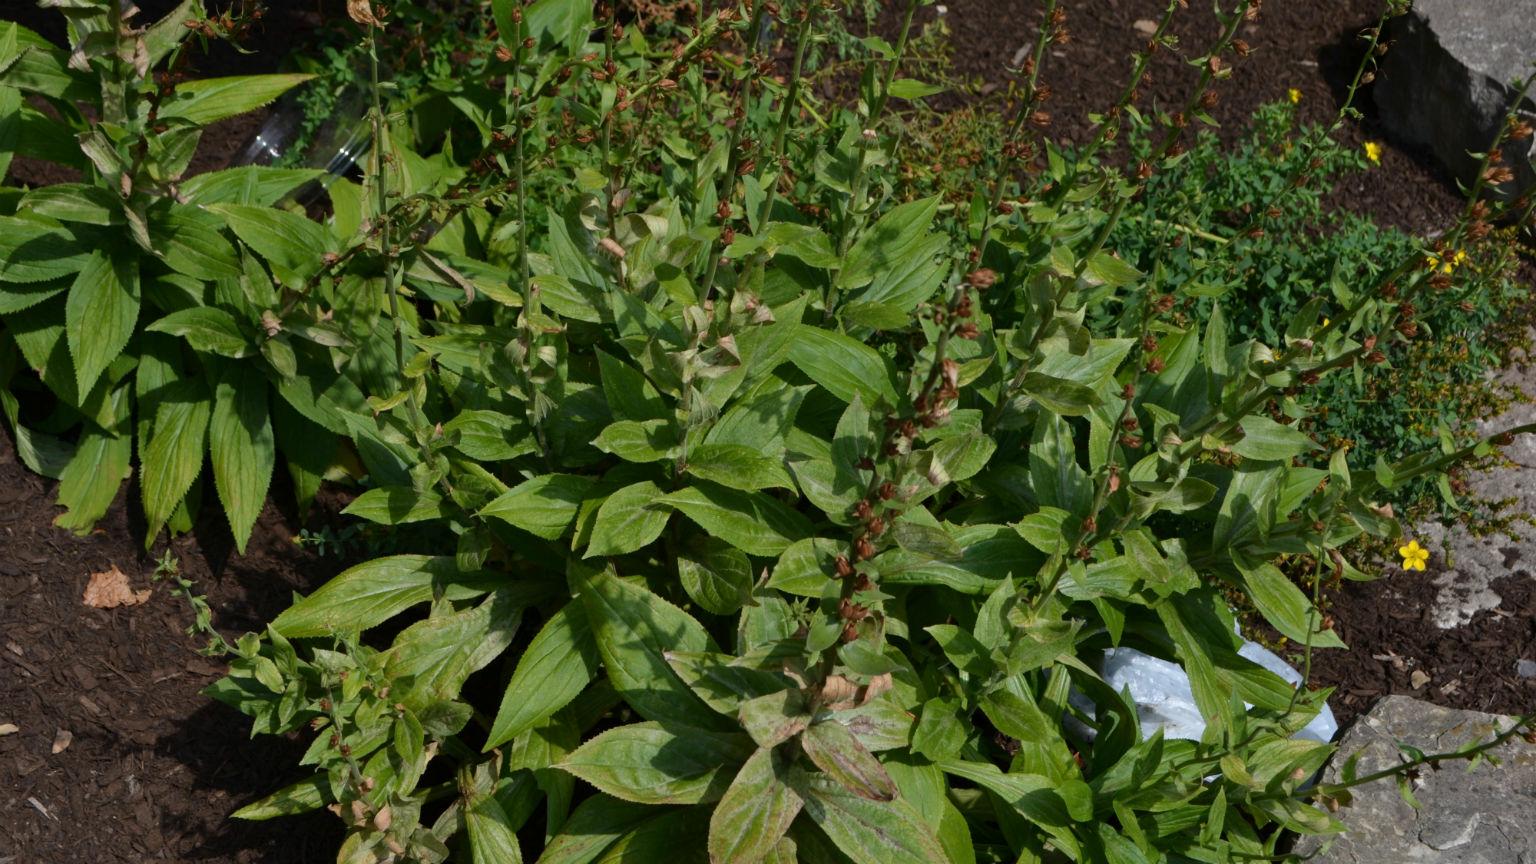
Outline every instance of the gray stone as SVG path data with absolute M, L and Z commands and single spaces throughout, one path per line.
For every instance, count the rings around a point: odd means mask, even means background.
M 1503 598 L 1493 589 L 1494 583 L 1507 577 L 1536 579 L 1536 531 L 1518 522 L 1511 529 L 1512 535 L 1499 534 L 1477 537 L 1458 525 L 1449 530 L 1439 522 L 1429 521 L 1414 526 L 1410 534 L 1435 556 L 1434 564 L 1441 568 L 1433 578 L 1438 590 L 1434 604 L 1426 618 L 1441 630 L 1467 626 L 1479 612 L 1499 609 Z M 1487 501 L 1512 500 L 1512 513 L 1536 513 L 1536 435 L 1523 435 L 1502 449 L 1507 463 L 1468 477 L 1474 496 Z M 1478 434 L 1487 435 L 1536 421 L 1536 402 L 1517 403 L 1499 417 L 1480 419 L 1476 425 Z M 1499 383 L 1527 394 L 1536 394 L 1536 367 L 1529 358 L 1516 358 L 1516 362 L 1497 374 Z M 1395 580 L 1421 579 L 1426 575 L 1391 568 L 1386 575 Z
M 1353 804 L 1338 812 L 1348 831 L 1315 860 L 1316 864 L 1531 864 L 1536 861 L 1536 749 L 1517 736 L 1496 751 L 1503 765 L 1483 764 L 1469 774 L 1461 763 L 1443 763 L 1439 770 L 1424 769 L 1413 793 L 1422 806 L 1417 811 L 1402 800 L 1395 782 L 1390 780 L 1355 788 Z M 1408 743 L 1428 753 L 1448 752 L 1465 743 L 1488 738 L 1510 726 L 1514 718 L 1448 709 L 1405 697 L 1383 698 L 1369 713 L 1358 719 L 1341 739 L 1338 753 L 1325 771 L 1324 782 L 1337 782 L 1344 762 L 1358 750 L 1357 776 L 1400 764 L 1404 759 L 1394 742 Z M 1297 853 L 1310 854 L 1325 844 L 1311 838 L 1297 845 Z
M 1517 90 L 1509 83 L 1527 76 L 1536 57 L 1536 0 L 1415 0 L 1412 12 L 1392 21 L 1387 35 L 1391 45 L 1375 84 L 1374 98 L 1385 128 L 1396 140 L 1429 149 L 1462 182 L 1472 181 L 1479 161 L 1467 154 L 1487 150 Z M 1530 186 L 1536 173 L 1516 149 L 1524 149 L 1527 158 L 1535 138 L 1522 143 L 1511 142 L 1504 148 L 1517 179 L 1500 190 L 1507 193 Z M 1536 104 L 1528 99 L 1522 108 L 1536 110 Z

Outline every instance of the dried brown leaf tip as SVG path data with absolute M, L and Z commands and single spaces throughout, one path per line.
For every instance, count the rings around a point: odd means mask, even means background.
M 153 593 L 149 590 L 134 591 L 131 587 L 127 576 L 114 564 L 107 570 L 92 574 L 82 598 L 84 604 L 93 608 L 108 609 L 123 606 L 134 606 L 146 602 Z
M 370 0 L 347 0 L 347 13 L 357 23 L 365 26 L 378 27 L 383 26 L 375 13 Z
M 883 674 L 872 678 L 868 684 L 860 685 L 841 675 L 833 675 L 826 679 L 822 686 L 819 700 L 826 709 L 836 711 L 861 707 L 892 687 L 892 679 L 890 674 Z

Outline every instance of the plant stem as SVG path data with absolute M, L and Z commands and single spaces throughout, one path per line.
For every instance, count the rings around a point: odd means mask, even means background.
M 1038 80 L 1046 49 L 1052 35 L 1052 17 L 1057 5 L 1057 0 L 1045 0 L 1043 11 L 1043 21 L 1031 57 L 1025 91 L 1005 140 L 1011 141 L 1019 135 L 1026 119 L 1032 112 L 1038 96 Z M 995 184 L 989 208 L 983 217 L 983 225 L 979 240 L 975 250 L 978 263 L 984 257 L 1002 200 L 1007 179 L 1006 172 L 1000 172 Z
M 725 173 L 717 195 L 718 201 L 727 206 L 734 196 L 736 177 L 741 164 L 740 151 L 752 96 L 753 85 L 758 74 L 756 60 L 761 40 L 762 20 L 766 10 L 765 0 L 755 0 L 749 26 L 749 38 L 745 72 L 740 88 L 741 98 L 735 123 L 731 127 L 728 143 L 729 149 Z M 725 246 L 723 229 L 721 235 L 712 241 L 705 273 L 699 287 L 700 303 L 707 301 L 711 296 Z
M 845 259 L 863 221 L 867 186 L 868 153 L 877 133 L 877 128 L 888 102 L 890 89 L 907 46 L 918 0 L 908 0 L 893 58 L 887 67 L 880 86 L 871 105 L 867 128 L 861 134 L 848 203 L 842 218 L 837 246 L 837 258 Z M 824 301 L 824 321 L 832 321 L 835 311 L 835 279 L 828 284 Z

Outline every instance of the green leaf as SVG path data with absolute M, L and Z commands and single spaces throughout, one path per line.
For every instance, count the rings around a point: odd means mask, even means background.
M 14 87 L 0 86 L 0 181 L 4 180 L 18 146 L 21 135 L 21 110 L 23 102 L 20 91 Z
M 520 484 L 502 495 L 483 508 L 478 515 L 484 518 L 496 518 L 544 539 L 555 540 L 562 536 L 574 522 L 577 512 L 593 483 L 591 478 L 576 475 L 558 474 L 545 474 Z
M 1145 278 L 1144 274 L 1131 265 L 1109 253 L 1100 251 L 1088 261 L 1087 273 L 1099 283 L 1116 288 L 1122 288 L 1135 284 Z
M 692 652 L 668 651 L 664 657 L 676 674 L 708 705 L 721 714 L 736 716 L 741 712 L 744 703 L 766 695 L 786 691 L 793 686 L 789 678 L 777 671 L 757 667 L 745 658 L 738 660 L 728 655 Z
M 601 376 L 603 391 L 615 419 L 638 421 L 667 419 L 671 413 L 662 397 L 640 371 L 604 351 L 598 350 L 597 355 Z
M 846 291 L 864 286 L 920 239 L 931 227 L 941 202 L 939 195 L 895 206 L 862 234 L 850 250 L 836 280 L 837 288 Z
M 810 536 L 812 527 L 806 518 L 780 501 L 760 493 L 743 492 L 712 484 L 701 483 L 661 497 L 657 503 L 676 508 L 710 534 L 752 555 L 777 556 L 795 542 Z
M 655 819 L 657 812 L 655 808 L 599 794 L 584 800 L 539 857 L 538 864 L 590 864 L 618 840 L 633 829 Z
M 121 386 L 110 397 L 117 422 L 106 432 L 88 429 L 82 436 L 74 453 L 60 475 L 58 502 L 68 510 L 53 521 L 57 526 L 84 535 L 109 510 L 123 482 L 131 473 L 130 461 L 132 453 L 131 414 L 127 407 L 129 388 Z
M 464 818 L 474 864 L 521 864 L 523 859 L 516 829 L 496 796 L 487 794 L 465 799 Z
M 148 443 L 141 451 L 141 492 L 147 526 L 146 537 L 151 540 L 157 536 L 202 470 L 207 435 L 212 406 L 200 390 L 186 385 L 162 400 L 157 409 L 153 432 Z
M 1266 562 L 1251 567 L 1239 556 L 1234 556 L 1234 561 L 1243 575 L 1248 595 L 1265 619 L 1283 635 L 1292 640 L 1299 646 L 1309 644 L 1314 648 L 1343 648 L 1347 647 L 1333 630 L 1322 628 L 1322 616 L 1298 586 L 1273 565 Z
M 1022 382 L 1022 391 L 1056 414 L 1071 416 L 1083 416 L 1103 403 L 1096 391 L 1090 387 L 1061 378 L 1057 378 L 1037 371 L 1031 371 Z
M 800 736 L 801 749 L 809 759 L 849 792 L 874 801 L 889 802 L 897 797 L 897 787 L 880 763 L 843 724 L 831 720 L 811 724 Z
M 346 515 L 354 516 L 382 525 L 401 525 L 424 521 L 445 519 L 449 517 L 449 512 L 441 495 L 432 490 L 418 491 L 408 486 L 387 486 L 365 491 L 341 512 Z
M 79 273 L 95 257 L 92 249 L 82 244 L 67 230 L 16 217 L 0 216 L 0 282 L 31 283 L 53 280 Z
M 483 749 L 487 751 L 517 737 L 562 709 L 580 694 L 597 673 L 601 657 L 586 614 L 580 603 L 568 603 L 548 619 L 523 652 L 504 692 L 502 701 Z
M 197 205 L 227 203 L 269 207 L 274 206 L 290 193 L 307 183 L 325 176 L 324 170 L 247 165 L 193 176 L 182 181 L 179 190 L 189 203 Z
M 402 690 L 393 691 L 390 698 L 419 714 L 435 703 L 456 699 L 465 679 L 500 655 L 511 643 L 519 622 L 520 610 L 511 592 L 501 591 L 477 606 L 457 613 L 430 618 L 412 625 L 400 633 L 386 654 L 384 673 L 391 680 L 402 682 Z
M 574 568 L 573 585 L 582 601 L 609 677 L 615 689 L 638 714 L 650 720 L 679 722 L 692 725 L 714 725 L 714 715 L 673 672 L 664 656 L 669 651 L 698 652 L 715 650 L 709 635 L 694 618 L 642 586 L 622 581 L 610 569 L 600 571 L 578 566 Z
M 166 265 L 176 272 L 204 281 L 240 277 L 243 272 L 239 254 L 234 246 L 222 233 L 223 222 L 215 215 L 198 208 L 177 206 L 160 215 L 152 215 L 149 222 L 150 241 Z
M 872 348 L 840 333 L 806 325 L 800 325 L 790 346 L 789 360 L 812 380 L 846 403 L 858 395 L 866 406 L 898 404 L 892 372 L 886 360 Z
M 759 748 L 744 764 L 711 814 L 708 845 L 712 862 L 762 862 L 771 855 L 802 808 L 803 800 L 787 781 L 787 773 L 770 748 Z
M 652 481 L 643 481 L 628 486 L 610 495 L 599 508 L 585 557 L 621 555 L 641 549 L 657 539 L 665 528 L 671 513 L 661 489 Z
M 757 450 L 742 445 L 705 443 L 688 453 L 686 471 L 694 476 L 742 491 L 755 491 L 770 488 L 794 489 L 794 483 L 781 459 L 770 457 Z
M 159 115 L 162 120 L 177 118 L 184 119 L 196 125 L 206 125 L 265 106 L 290 89 L 315 77 L 307 74 L 274 74 L 270 75 L 238 76 L 195 80 L 182 83 L 176 88 L 174 96 L 162 105 Z
M 161 332 L 184 337 L 194 350 L 235 358 L 246 357 L 253 353 L 253 345 L 243 332 L 234 317 L 224 310 L 212 307 L 193 307 L 174 312 L 149 325 L 146 329 L 150 332 Z
M 624 460 L 641 464 L 667 460 L 673 457 L 679 445 L 677 434 L 672 422 L 668 420 L 653 420 L 643 421 L 619 420 L 607 426 L 592 443 L 599 449 L 617 456 Z
M 560 762 L 557 766 L 614 797 L 643 804 L 694 804 L 718 800 L 727 789 L 734 771 L 753 751 L 750 740 L 737 733 L 722 733 L 675 723 L 646 722 L 621 726 L 596 736 Z
M 121 201 L 102 187 L 77 183 L 62 183 L 30 190 L 24 197 L 20 205 L 21 210 L 66 222 L 75 222 L 103 226 L 122 223 Z
M 255 522 L 265 503 L 275 462 L 275 445 L 267 400 L 269 387 L 266 378 L 252 364 L 230 364 L 216 388 L 210 430 L 211 459 L 217 491 L 225 509 L 238 551 L 243 554 Z
M 331 800 L 329 777 L 324 771 L 311 777 L 279 790 L 232 813 L 231 818 L 253 821 L 262 821 L 285 816 L 293 816 L 319 809 Z
M 932 829 L 905 799 L 886 802 L 877 802 L 848 792 L 829 778 L 810 776 L 797 782 L 797 789 L 804 801 L 804 812 L 854 864 L 948 864 L 948 860 Z
M 1249 415 L 1239 421 L 1245 437 L 1232 446 L 1232 451 L 1245 458 L 1263 461 L 1288 461 L 1293 457 L 1320 448 L 1309 436 L 1295 428 L 1281 424 L 1267 417 Z
M 206 208 L 224 217 L 237 237 L 266 260 L 277 278 L 291 287 L 298 288 L 323 267 L 325 254 L 336 251 L 335 236 L 323 226 L 298 214 L 283 210 L 244 205 L 220 204 Z
M 479 574 L 465 574 L 458 569 L 453 556 L 398 555 L 375 559 L 349 568 L 280 614 L 271 626 L 286 638 L 298 638 L 364 630 L 383 622 L 412 606 L 439 597 L 462 600 L 483 594 L 485 589 L 470 587 L 477 582 L 484 584 L 489 581 Z
M 72 284 L 66 302 L 66 331 L 70 353 L 74 359 L 77 391 L 81 395 L 89 393 L 104 370 L 124 349 L 134 332 L 140 309 L 139 267 L 130 259 L 97 250 Z
M 1092 483 L 1077 461 L 1073 433 L 1066 420 L 1056 415 L 1044 415 L 1037 419 L 1028 454 L 1031 479 L 1040 505 L 1056 507 L 1080 516 L 1086 515 L 1091 504 L 1093 492 Z
M 750 598 L 753 580 L 751 562 L 744 553 L 724 541 L 711 537 L 700 537 L 680 551 L 677 558 L 679 580 L 691 599 L 708 612 L 719 615 L 730 615 L 740 610 Z
M 468 409 L 443 425 L 444 435 L 458 435 L 458 440 L 455 449 L 474 460 L 484 463 L 510 460 L 539 451 L 536 441 L 527 424 L 497 411 Z
M 1078 860 L 1076 840 L 1068 827 L 1071 822 L 1066 803 L 1057 792 L 1055 781 L 1043 775 L 1011 772 L 1005 774 L 991 764 L 957 760 L 949 760 L 939 764 L 945 773 L 964 778 L 994 794 L 1026 820 L 1046 830 L 1062 847 L 1064 852 L 1073 859 Z
M 947 88 L 939 85 L 931 84 L 911 79 L 895 79 L 891 83 L 888 93 L 891 97 L 906 100 L 914 100 L 944 92 Z

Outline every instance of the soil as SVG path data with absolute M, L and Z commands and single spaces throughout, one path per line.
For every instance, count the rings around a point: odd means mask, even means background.
M 230 822 L 230 811 L 295 779 L 302 742 L 264 737 L 250 741 L 246 719 L 200 695 L 222 666 L 196 652 L 206 639 L 185 634 L 193 613 L 164 583 L 151 585 L 155 559 L 141 549 L 136 488 L 129 488 L 94 533 L 79 539 L 52 526 L 54 487 L 17 464 L 9 439 L 0 432 L 0 721 L 20 728 L 0 737 L 0 864 L 57 864 L 72 861 L 306 862 L 331 860 L 342 832 L 329 813 L 265 823 Z M 1528 576 L 1496 585 L 1506 603 L 1460 631 L 1436 632 L 1422 618 L 1436 592 L 1425 573 L 1346 587 L 1333 606 L 1337 629 L 1353 649 L 1348 655 L 1318 654 L 1314 680 L 1338 688 L 1332 705 L 1345 723 L 1384 693 L 1412 694 L 1441 704 L 1509 713 L 1536 703 L 1532 682 L 1514 678 L 1514 660 L 1536 645 L 1536 589 Z M 1243 36 L 1255 49 L 1222 90 L 1221 135 L 1237 135 L 1254 106 L 1298 87 L 1307 120 L 1329 121 L 1356 56 L 1354 35 L 1373 22 L 1378 0 L 1295 0 L 1270 4 L 1258 26 Z M 233 555 L 227 530 L 211 506 L 195 533 L 170 547 L 212 607 L 214 625 L 229 638 L 261 627 L 288 603 L 292 591 L 308 591 L 342 567 L 291 542 L 301 527 L 337 523 L 338 494 L 332 489 L 307 521 L 269 502 L 245 556 Z M 1119 91 L 1130 51 L 1143 40 L 1133 22 L 1158 17 L 1165 0 L 1066 0 L 1074 40 L 1054 50 L 1042 78 L 1052 86 L 1056 133 L 1068 138 L 1087 130 L 1087 112 L 1109 103 Z M 1409 231 L 1428 232 L 1445 225 L 1460 206 L 1454 187 L 1425 156 L 1388 145 L 1380 168 L 1336 191 L 1337 202 Z M 1039 5 L 1008 0 L 949 0 L 946 14 L 960 71 L 983 82 L 1002 84 L 1015 51 L 1034 37 Z M 198 63 L 203 76 L 268 71 L 323 20 L 314 5 L 274 2 L 247 55 L 220 48 Z M 115 564 L 152 595 L 143 605 L 98 611 L 80 602 L 89 575 Z M 193 170 L 222 168 L 262 119 L 258 113 L 223 122 L 206 133 Z M 1157 63 L 1147 98 L 1172 105 L 1193 77 L 1171 54 Z M 1174 28 L 1192 52 L 1215 32 L 1208 4 L 1195 3 Z M 56 11 L 21 8 L 4 14 L 61 41 Z M 38 185 L 64 179 L 45 165 L 16 160 L 11 181 Z M 1362 124 L 1343 133 L 1352 142 L 1383 138 L 1370 117 Z M 139 0 L 147 21 L 174 4 Z M 68 747 L 53 753 L 61 732 L 71 733 Z M 1414 670 L 1431 676 L 1415 689 Z M 340 4 L 326 0 L 326 17 Z

